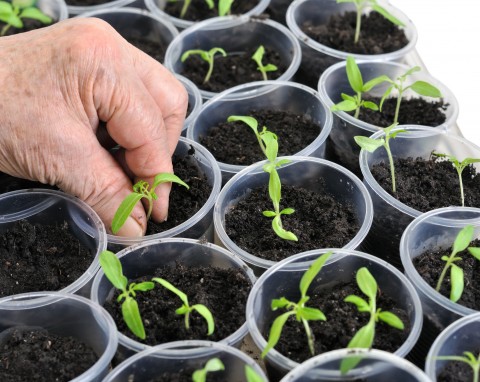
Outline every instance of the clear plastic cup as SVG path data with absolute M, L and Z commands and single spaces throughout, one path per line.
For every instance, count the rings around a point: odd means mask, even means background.
M 80 278 L 60 291 L 64 293 L 75 293 L 85 296 L 89 296 L 92 280 L 99 268 L 99 255 L 107 246 L 105 227 L 100 219 L 90 206 L 78 199 L 60 191 L 41 189 L 29 189 L 9 192 L 0 195 L 0 233 L 9 230 L 18 220 L 25 220 L 32 224 L 41 224 L 50 225 L 68 223 L 72 235 L 92 253 L 92 263 Z
M 297 186 L 314 191 L 318 189 L 318 179 L 322 177 L 325 181 L 325 190 L 339 201 L 347 203 L 356 208 L 357 222 L 360 227 L 359 231 L 344 248 L 349 249 L 354 249 L 358 248 L 369 231 L 373 216 L 372 203 L 367 190 L 360 180 L 348 170 L 334 163 L 318 158 L 294 156 L 282 157 L 278 159 L 288 159 L 292 162 L 283 166 L 277 170 L 283 185 Z M 225 224 L 225 217 L 229 210 L 235 206 L 239 200 L 246 197 L 251 190 L 268 184 L 269 174 L 263 171 L 262 167 L 267 161 L 263 161 L 250 166 L 236 174 L 223 188 L 215 205 L 214 212 L 215 240 L 232 252 L 236 254 L 254 269 L 255 273 L 260 274 L 278 262 L 264 259 L 253 255 L 247 252 L 234 243 L 226 233 Z
M 234 255 L 222 248 L 209 243 L 202 243 L 196 240 L 188 239 L 164 239 L 160 240 L 150 240 L 124 249 L 117 254 L 121 261 L 124 275 L 129 279 L 134 279 L 146 275 L 151 275 L 157 267 L 174 266 L 178 261 L 186 267 L 213 266 L 224 269 L 240 269 L 253 284 L 256 280 L 252 270 L 247 267 L 244 262 Z M 91 299 L 102 306 L 108 298 L 112 298 L 113 288 L 101 269 L 93 281 Z M 123 355 L 130 355 L 152 347 L 130 338 L 119 332 L 119 352 Z M 232 346 L 238 347 L 247 333 L 247 327 L 245 323 L 233 333 L 219 342 Z
M 164 9 L 168 0 L 145 0 L 145 4 L 148 9 L 153 13 L 158 15 L 161 17 L 169 19 L 175 26 L 180 31 L 193 26 L 197 24 L 198 22 L 191 21 L 174 17 L 165 12 Z M 259 0 L 257 5 L 243 15 L 249 16 L 260 15 L 268 6 L 271 0 Z
M 203 101 L 202 97 L 198 88 L 194 83 L 185 77 L 180 75 L 176 75 L 176 78 L 180 81 L 187 91 L 188 95 L 188 102 L 190 111 L 185 120 L 182 131 L 181 135 L 185 137 L 187 132 L 187 129 L 192 123 L 200 112 L 202 107 Z
M 124 7 L 134 2 L 136 0 L 112 0 L 110 1 L 96 5 L 86 5 L 82 6 L 68 5 L 67 3 L 68 15 L 71 17 L 83 14 L 83 13 L 95 11 L 99 11 L 110 8 L 111 9 Z
M 423 371 L 408 361 L 391 353 L 375 349 L 340 349 L 334 351 L 328 352 L 312 358 L 305 362 L 288 373 L 281 381 L 281 382 L 350 381 L 358 379 L 373 382 L 395 381 L 410 382 L 432 382 Z M 340 368 L 342 361 L 349 358 L 362 359 L 357 367 L 350 371 L 345 375 L 341 375 Z
M 86 298 L 70 294 L 51 292 L 39 292 L 35 293 L 21 294 L 0 299 L 0 332 L 16 327 L 33 327 L 46 329 L 50 332 L 60 336 L 71 336 L 76 338 L 92 348 L 99 358 L 95 364 L 82 374 L 75 378 L 70 382 L 99 382 L 110 371 L 110 363 L 115 353 L 118 342 L 116 326 L 109 314 L 101 307 Z
M 103 382 L 122 382 L 132 377 L 140 381 L 152 380 L 165 372 L 170 372 L 174 373 L 180 370 L 195 370 L 203 368 L 208 360 L 215 357 L 219 358 L 225 366 L 225 380 L 230 381 L 246 382 L 244 367 L 247 365 L 254 369 L 263 380 L 267 381 L 263 371 L 257 363 L 243 352 L 233 347 L 220 343 L 205 341 L 177 341 L 153 347 L 136 354 L 120 364 L 113 370 Z
M 203 238 L 209 241 L 213 241 L 213 229 L 212 225 L 213 215 L 213 207 L 221 188 L 221 173 L 216 161 L 209 151 L 199 144 L 181 136 L 175 150 L 175 155 L 182 156 L 186 156 L 188 152 L 193 147 L 195 151 L 193 155 L 196 160 L 199 167 L 205 174 L 209 183 L 212 188 L 211 194 L 205 203 L 196 214 L 177 226 L 165 231 L 152 235 L 147 235 L 143 237 L 125 237 L 108 234 L 107 237 L 110 249 L 116 251 L 134 244 L 140 243 L 144 241 L 165 238 L 178 237 L 193 238 L 198 239 Z
M 180 60 L 181 56 L 185 51 L 193 49 L 204 49 L 209 50 L 214 47 L 222 47 L 227 53 L 240 52 L 263 45 L 271 48 L 279 54 L 283 63 L 288 66 L 284 73 L 276 80 L 281 81 L 289 81 L 296 71 L 301 61 L 301 52 L 299 43 L 288 29 L 282 25 L 270 20 L 264 20 L 247 16 L 229 16 L 209 19 L 198 23 L 180 33 L 178 37 L 172 42 L 167 50 L 165 58 L 165 66 L 174 73 L 182 74 L 184 64 Z M 218 93 L 200 89 L 203 99 L 210 99 Z
M 358 160 L 360 148 L 354 140 L 354 136 L 368 136 L 380 130 L 379 127 L 362 121 L 345 112 L 341 111 L 333 113 L 333 125 L 329 143 L 334 158 L 328 158 L 341 164 L 356 173 L 360 172 Z M 355 94 L 349 83 L 346 73 L 346 62 L 342 61 L 328 68 L 321 76 L 318 85 L 318 89 L 321 99 L 329 109 L 335 104 L 342 100 L 341 93 L 352 95 Z M 419 80 L 426 81 L 435 86 L 442 92 L 444 104 L 449 105 L 445 112 L 446 120 L 442 125 L 449 130 L 456 122 L 458 115 L 458 103 L 453 93 L 443 84 L 423 70 L 408 77 L 408 84 Z M 392 79 L 404 74 L 412 66 L 391 62 L 357 62 L 365 82 L 381 75 L 386 75 Z M 383 83 L 368 93 L 376 97 L 381 97 L 387 89 L 389 84 Z M 402 98 L 422 98 L 429 102 L 439 100 L 434 98 L 420 96 L 411 90 L 407 90 Z
M 357 270 L 362 267 L 367 267 L 376 280 L 380 290 L 395 299 L 399 308 L 403 309 L 408 313 L 411 329 L 406 341 L 393 353 L 398 356 L 404 357 L 414 345 L 418 338 L 422 325 L 422 310 L 420 300 L 414 288 L 405 276 L 391 265 L 382 260 L 370 255 L 357 251 L 346 249 L 319 249 L 292 256 L 276 264 L 266 271 L 257 281 L 251 291 L 247 303 L 247 325 L 253 340 L 259 349 L 264 349 L 267 343 L 262 333 L 268 332 L 275 315 L 271 308 L 271 299 L 284 296 L 295 301 L 300 297 L 299 284 L 301 278 L 309 265 L 321 255 L 333 251 L 333 256 L 329 258 L 318 275 L 312 283 L 311 289 L 322 285 L 331 288 L 338 284 L 346 282 L 355 282 L 355 275 Z M 270 378 L 277 380 L 300 364 L 283 355 L 273 348 L 267 354 L 264 360 Z
M 324 70 L 328 67 L 342 60 L 346 60 L 347 56 L 353 56 L 356 60 L 375 61 L 401 61 L 410 52 L 414 49 L 417 39 L 417 32 L 415 27 L 405 14 L 384 0 L 378 2 L 393 15 L 400 20 L 405 23 L 404 32 L 409 42 L 405 47 L 393 52 L 373 55 L 357 54 L 336 50 L 319 43 L 304 33 L 301 28 L 301 25 L 306 22 L 310 22 L 314 25 L 321 25 L 326 24 L 331 15 L 356 10 L 354 3 L 337 3 L 336 0 L 296 0 L 288 7 L 286 18 L 287 24 L 289 28 L 301 43 L 303 60 L 298 73 L 310 79 L 308 82 L 316 83 Z M 313 61 L 319 69 L 312 72 L 313 65 L 305 63 Z
M 315 140 L 294 155 L 304 156 L 323 157 L 325 150 L 325 142 L 331 131 L 332 121 L 332 114 L 320 100 L 318 93 L 303 85 L 292 82 L 280 81 L 260 81 L 237 86 L 218 94 L 203 107 L 197 117 L 187 130 L 187 138 L 199 142 L 201 136 L 205 136 L 211 128 L 222 122 L 226 122 L 228 117 L 232 115 L 246 115 L 253 109 L 272 109 L 282 111 L 288 111 L 300 115 L 309 117 L 312 121 L 318 123 L 321 127 L 320 133 Z M 218 162 L 224 183 L 247 166 Z
M 383 148 L 379 148 L 373 154 L 362 149 L 360 155 L 360 167 L 364 178 L 364 182 L 372 198 L 374 207 L 374 216 L 371 228 L 361 247 L 364 251 L 385 259 L 399 268 L 402 268 L 399 252 L 400 239 L 403 232 L 413 219 L 419 216 L 422 212 L 410 207 L 396 199 L 380 186 L 371 174 L 371 167 L 375 164 L 382 162 L 388 163 L 387 153 Z M 409 131 L 398 134 L 395 139 L 389 140 L 393 158 L 421 157 L 428 160 L 433 150 L 454 155 L 462 160 L 467 157 L 480 158 L 480 148 L 474 144 L 441 128 L 431 128 L 422 126 L 407 125 L 397 127 Z M 372 135 L 372 139 L 384 135 L 382 130 Z M 474 164 L 477 170 L 480 171 L 480 165 Z

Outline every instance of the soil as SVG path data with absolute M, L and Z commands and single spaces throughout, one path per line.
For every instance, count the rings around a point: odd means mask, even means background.
M 120 306 L 116 301 L 116 294 L 111 301 L 106 302 L 104 306 L 114 319 L 119 331 L 131 338 L 149 345 L 154 345 L 173 341 L 199 339 L 217 341 L 224 339 L 240 328 L 245 323 L 245 309 L 247 297 L 251 287 L 251 283 L 243 273 L 237 269 L 222 269 L 214 267 L 188 267 L 178 262 L 176 267 L 165 267 L 156 269 L 153 275 L 130 281 L 138 282 L 150 280 L 154 277 L 164 278 L 187 295 L 190 304 L 205 304 L 213 314 L 215 322 L 215 332 L 207 337 L 207 326 L 204 319 L 195 312 L 190 315 L 190 329 L 185 329 L 184 322 L 184 316 L 175 314 L 175 310 L 182 305 L 179 298 L 158 284 L 151 291 L 137 294 L 137 299 L 147 336 L 143 341 L 135 337 L 128 329 L 123 321 Z
M 36 188 L 51 189 L 58 190 L 57 187 L 35 181 L 32 181 L 11 176 L 5 173 L 0 172 L 0 194 L 8 192 L 13 191 L 24 189 Z
M 174 183 L 170 192 L 168 221 L 157 223 L 150 220 L 147 225 L 147 230 L 146 234 L 150 235 L 165 231 L 179 225 L 187 220 L 199 211 L 207 201 L 211 193 L 212 189 L 205 174 L 201 170 L 196 162 L 194 155 L 194 149 L 192 148 L 187 156 L 183 157 L 174 156 L 172 159 L 173 163 L 174 173 L 181 179 L 191 187 L 188 189 L 178 184 Z
M 139 31 L 131 31 L 128 35 L 126 34 L 122 35 L 127 41 L 153 58 L 159 62 L 163 64 L 165 53 L 167 48 L 162 41 L 158 39 L 156 40 L 151 39 L 145 36 Z
M 251 128 L 242 122 L 224 122 L 210 128 L 207 136 L 200 136 L 200 143 L 206 147 L 214 156 L 218 161 L 231 164 L 240 165 L 248 165 L 265 159 L 265 156 L 261 150 L 256 137 Z M 274 110 L 265 109 L 267 110 L 251 110 L 246 114 L 257 119 L 259 126 L 259 132 L 263 126 L 267 126 L 268 130 L 276 134 L 279 138 L 279 156 L 292 155 L 302 150 L 317 138 L 321 130 L 321 126 L 311 121 L 311 119 L 303 115 L 299 115 L 288 111 Z
M 471 367 L 467 364 L 463 362 L 452 361 L 447 363 L 436 379 L 437 382 L 468 382 L 473 381 L 473 371 Z M 476 357 L 479 353 L 479 350 L 472 352 Z
M 359 313 L 355 305 L 343 301 L 347 296 L 352 294 L 366 298 L 354 282 L 332 286 L 328 289 L 321 286 L 309 290 L 310 299 L 306 306 L 319 309 L 326 315 L 327 321 L 308 321 L 315 339 L 315 354 L 320 354 L 328 351 L 345 348 L 358 330 L 369 322 L 369 313 Z M 384 294 L 380 288 L 377 298 L 377 307 L 381 307 L 383 311 L 389 311 L 395 314 L 401 319 L 405 326 L 404 331 L 393 328 L 382 322 L 376 324 L 373 348 L 393 352 L 397 350 L 405 341 L 410 331 L 410 325 L 407 312 L 395 307 L 395 302 L 391 297 Z M 309 350 L 303 325 L 296 320 L 292 315 L 287 321 L 284 327 L 279 342 L 274 348 L 288 358 L 300 363 L 312 357 Z M 279 309 L 278 316 L 286 311 Z M 268 338 L 268 333 L 263 333 L 264 338 Z
M 244 83 L 263 80 L 262 74 L 257 68 L 257 64 L 252 60 L 252 56 L 259 47 L 255 45 L 252 49 L 245 52 L 227 52 L 226 58 L 219 54 L 215 56 L 213 72 L 208 83 L 204 83 L 204 79 L 208 71 L 209 66 L 207 62 L 201 59 L 199 55 L 191 55 L 184 63 L 182 74 L 196 84 L 200 89 L 213 92 L 219 92 Z M 265 46 L 265 54 L 262 63 L 265 65 L 270 63 L 276 65 L 278 70 L 266 73 L 269 80 L 274 80 L 281 76 L 290 64 L 282 61 L 280 55 L 270 48 Z
M 226 231 L 229 237 L 241 248 L 255 256 L 274 261 L 280 261 L 294 254 L 318 248 L 342 248 L 358 233 L 359 226 L 355 212 L 354 206 L 340 203 L 331 195 L 325 193 L 323 179 L 319 179 L 315 192 L 301 188 L 282 185 L 282 196 L 280 209 L 288 207 L 295 209 L 294 214 L 282 216 L 282 224 L 285 229 L 294 233 L 299 238 L 298 242 L 290 241 L 279 238 L 272 229 L 272 219 L 263 216 L 262 211 L 274 209 L 268 193 L 268 187 L 253 189 L 247 197 L 239 201 L 225 216 Z
M 33 30 L 42 28 L 50 25 L 52 24 L 45 24 L 37 20 L 33 19 L 23 18 L 25 19 L 22 19 L 23 24 L 23 28 L 16 28 L 12 26 L 9 28 L 5 34 L 5 36 L 8 36 Z M 7 24 L 1 21 L 0 22 L 0 30 Z
M 70 6 L 91 6 L 109 3 L 110 2 L 115 0 L 66 0 L 67 5 Z
M 480 310 L 480 261 L 477 260 L 466 250 L 459 253 L 457 256 L 463 259 L 457 264 L 464 270 L 464 290 L 462 296 L 457 303 L 475 310 Z M 449 257 L 451 253 L 451 248 L 441 248 L 436 250 L 430 250 L 425 252 L 413 259 L 413 263 L 417 271 L 426 282 L 435 289 L 445 264 L 441 257 L 445 256 Z M 450 293 L 450 272 L 448 271 L 440 289 L 440 293 L 449 299 Z M 475 240 L 470 243 L 469 247 L 480 247 L 480 240 Z
M 218 16 L 217 2 L 216 1 L 214 9 L 210 9 L 205 1 L 192 1 L 184 17 L 185 20 L 194 21 L 199 21 Z M 237 15 L 246 13 L 255 7 L 260 2 L 257 0 L 242 0 L 240 1 L 235 1 L 231 7 L 231 13 Z M 184 2 L 185 1 L 168 1 L 165 6 L 164 11 L 170 15 L 179 18 Z
M 156 378 L 148 381 L 149 382 L 192 382 L 192 375 L 195 370 L 202 369 L 205 365 L 198 365 L 198 368 L 196 369 L 181 370 L 176 373 L 169 373 L 167 372 L 163 373 Z M 228 373 L 225 371 L 217 371 L 213 372 L 209 372 L 207 377 L 208 382 L 223 382 L 228 380 Z
M 272 0 L 266 10 L 265 13 L 270 19 L 278 22 L 287 27 L 286 20 L 286 13 L 288 8 L 291 3 L 291 0 L 278 0 L 276 1 Z
M 0 380 L 12 382 L 37 381 L 59 381 L 70 381 L 86 371 L 99 359 L 91 348 L 73 337 L 62 337 L 49 332 L 44 329 L 36 329 L 32 330 L 24 328 L 20 330 L 16 329 L 11 331 L 10 335 L 1 341 L 0 352 Z
M 88 269 L 94 258 L 94 254 L 80 243 L 71 233 L 67 221 L 60 225 L 45 225 L 37 224 L 33 225 L 23 219 L 17 222 L 9 229 L 0 235 L 0 297 L 26 292 L 43 291 L 57 291 L 73 283 Z

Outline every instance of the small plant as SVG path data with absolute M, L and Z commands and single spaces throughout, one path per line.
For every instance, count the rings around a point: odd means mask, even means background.
M 404 26 L 405 24 L 399 20 L 390 13 L 384 8 L 379 5 L 376 0 L 337 0 L 337 3 L 354 3 L 357 12 L 356 19 L 356 29 L 355 33 L 354 42 L 357 43 L 359 39 L 361 26 L 361 19 L 362 13 L 365 8 L 369 6 L 375 11 L 379 13 L 392 23 L 398 26 Z
M 0 1 L 0 21 L 1 21 L 7 24 L 0 30 L 0 36 L 4 36 L 10 27 L 23 28 L 23 23 L 22 19 L 27 18 L 37 20 L 44 24 L 52 24 L 52 19 L 35 6 L 37 0 L 12 0 L 11 3 L 7 1 Z
M 258 133 L 258 123 L 255 118 L 246 116 L 229 116 L 228 122 L 242 121 L 252 129 L 256 136 L 262 151 L 270 162 L 263 166 L 263 170 L 269 174 L 269 195 L 272 201 L 274 207 L 274 211 L 263 211 L 264 216 L 273 218 L 272 223 L 272 227 L 275 233 L 284 240 L 299 241 L 294 233 L 284 230 L 280 216 L 294 213 L 294 208 L 286 208 L 280 211 L 281 189 L 281 183 L 280 178 L 276 169 L 281 166 L 290 162 L 288 159 L 277 160 L 278 146 L 277 136 L 263 127 L 262 131 Z
M 175 287 L 169 282 L 161 278 L 154 278 L 151 280 L 158 283 L 164 287 L 168 290 L 177 295 L 183 303 L 181 307 L 176 310 L 176 314 L 180 315 L 184 315 L 185 326 L 187 330 L 190 328 L 190 322 L 189 318 L 191 313 L 195 311 L 201 315 L 205 319 L 208 328 L 207 335 L 213 334 L 215 327 L 213 316 L 209 309 L 205 305 L 201 304 L 197 304 L 190 306 L 189 304 L 187 295 Z
M 468 351 L 463 352 L 464 356 L 457 356 L 453 355 L 445 356 L 439 356 L 435 357 L 436 360 L 453 361 L 462 362 L 468 364 L 471 368 L 473 372 L 473 377 L 472 382 L 479 382 L 480 368 L 480 353 L 478 357 L 475 357 L 473 353 Z
M 272 72 L 278 70 L 278 67 L 272 64 L 263 65 L 262 61 L 265 53 L 264 45 L 260 45 L 253 55 L 252 58 L 256 63 L 258 65 L 257 70 L 258 70 L 262 73 L 263 81 L 268 81 L 267 72 Z
M 231 7 L 233 3 L 236 0 L 219 0 L 218 3 L 218 10 L 219 16 L 225 16 L 230 14 L 231 12 Z
M 356 95 L 351 96 L 344 93 L 341 94 L 343 101 L 331 107 L 331 111 L 344 111 L 346 112 L 355 111 L 354 118 L 358 118 L 362 107 L 376 111 L 380 109 L 374 102 L 362 100 L 362 94 L 368 92 L 381 83 L 390 80 L 386 75 L 384 75 L 374 78 L 366 83 L 364 83 L 360 70 L 355 60 L 352 56 L 348 56 L 346 62 L 346 71 L 348 80 L 351 87 L 356 93 Z
M 466 167 L 474 163 L 480 163 L 480 158 L 467 158 L 460 162 L 455 156 L 436 152 L 432 152 L 432 156 L 433 155 L 440 158 L 445 158 L 451 162 L 456 170 L 458 175 L 461 198 L 461 203 L 464 207 L 464 190 L 463 186 L 462 173 Z
M 246 364 L 244 368 L 246 380 L 248 382 L 266 382 L 250 365 Z
M 230 14 L 231 8 L 232 3 L 233 4 L 234 0 L 219 0 L 218 5 L 218 10 L 219 16 L 224 16 L 228 14 Z M 183 6 L 180 13 L 180 18 L 184 18 L 189 7 L 191 3 L 191 0 L 184 0 Z M 215 5 L 213 0 L 204 0 L 206 4 L 207 4 L 209 9 L 214 9 Z M 167 1 L 174 2 L 179 1 L 177 0 L 169 0 Z
M 398 124 L 394 124 L 384 129 L 384 137 L 379 137 L 375 139 L 363 136 L 355 136 L 354 138 L 356 142 L 361 148 L 373 153 L 378 148 L 383 146 L 387 153 L 389 161 L 392 183 L 392 190 L 395 194 L 396 190 L 395 171 L 393 159 L 389 143 L 389 140 L 395 138 L 398 134 L 402 132 L 407 132 L 403 129 L 392 131 Z
M 344 301 L 356 305 L 359 312 L 365 312 L 370 314 L 369 322 L 356 333 L 347 346 L 349 348 L 371 348 L 374 340 L 376 322 L 381 321 L 399 330 L 404 330 L 404 325 L 400 318 L 393 313 L 388 311 L 384 311 L 380 308 L 377 308 L 376 299 L 378 288 L 377 283 L 375 279 L 366 267 L 362 267 L 357 271 L 356 278 L 357 284 L 363 294 L 368 297 L 368 302 L 361 297 L 354 295 L 347 296 Z M 355 357 L 344 359 L 341 364 L 341 371 L 343 374 L 358 364 L 360 358 Z
M 106 276 L 113 286 L 122 292 L 117 298 L 117 302 L 124 300 L 121 307 L 123 319 L 131 332 L 141 339 L 145 339 L 146 335 L 136 299 L 135 298 L 137 292 L 142 291 L 142 292 L 150 290 L 154 288 L 154 282 L 130 283 L 129 285 L 127 278 L 123 275 L 121 262 L 115 255 L 115 254 L 109 251 L 104 251 L 100 254 L 99 261 L 102 269 Z
M 204 367 L 204 368 L 195 371 L 192 375 L 192 381 L 195 382 L 206 382 L 207 378 L 207 374 L 211 372 L 222 371 L 225 369 L 224 365 L 220 359 L 218 358 L 213 358 L 209 360 L 208 360 Z
M 307 307 L 306 304 L 310 298 L 307 294 L 308 289 L 313 281 L 320 271 L 324 264 L 333 252 L 328 252 L 317 258 L 303 275 L 300 281 L 299 287 L 301 296 L 297 303 L 290 301 L 284 297 L 277 299 L 273 299 L 271 303 L 271 307 L 274 311 L 280 308 L 286 308 L 288 311 L 277 317 L 274 321 L 271 327 L 267 344 L 261 355 L 263 359 L 267 354 L 279 341 L 283 327 L 290 316 L 295 315 L 298 322 L 302 322 L 306 333 L 310 352 L 312 356 L 315 354 L 314 343 L 314 338 L 308 322 L 315 320 L 326 320 L 324 313 L 320 310 L 315 308 Z
M 214 58 L 217 53 L 220 53 L 223 57 L 227 57 L 227 53 L 221 48 L 215 47 L 207 51 L 197 49 L 193 50 L 189 50 L 183 53 L 181 57 L 181 62 L 185 62 L 188 57 L 192 55 L 199 55 L 202 59 L 208 63 L 209 67 L 206 75 L 203 82 L 204 84 L 209 82 L 213 71 L 214 63 Z
M 458 256 L 459 253 L 465 250 L 473 239 L 474 227 L 470 225 L 467 225 L 458 233 L 453 244 L 450 256 L 442 256 L 441 260 L 445 261 L 445 265 L 442 271 L 436 286 L 436 291 L 440 291 L 443 282 L 449 268 L 450 268 L 450 300 L 456 302 L 461 298 L 464 287 L 464 276 L 463 269 L 454 263 L 462 260 L 462 258 Z M 471 247 L 467 248 L 470 254 L 480 261 L 480 248 Z
M 157 196 L 155 190 L 160 183 L 174 182 L 184 186 L 188 189 L 190 187 L 179 178 L 173 174 L 167 173 L 161 173 L 155 176 L 153 185 L 151 187 L 148 182 L 141 180 L 134 185 L 133 186 L 133 192 L 124 199 L 118 208 L 114 216 L 111 229 L 115 235 L 121 228 L 132 211 L 137 202 L 144 198 L 148 201 L 147 221 L 150 217 L 153 209 L 153 201 L 157 199 Z

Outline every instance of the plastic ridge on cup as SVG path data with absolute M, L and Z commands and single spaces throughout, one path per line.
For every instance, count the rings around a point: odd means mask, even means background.
M 134 2 L 136 0 L 110 0 L 112 1 L 107 1 L 101 4 L 95 5 L 87 5 L 81 6 L 69 5 L 67 4 L 68 13 L 70 17 L 76 16 L 88 12 L 95 11 L 99 11 L 110 8 L 110 9 L 119 8 L 126 6 Z

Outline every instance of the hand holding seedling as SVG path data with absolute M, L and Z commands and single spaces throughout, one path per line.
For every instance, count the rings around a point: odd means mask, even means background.
M 22 19 L 27 18 L 37 20 L 44 24 L 51 24 L 53 20 L 47 15 L 43 13 L 40 9 L 35 6 L 37 0 L 12 0 L 11 2 L 5 1 L 0 1 L 0 21 L 1 21 L 7 24 L 0 30 L 0 36 L 4 36 L 10 27 L 23 28 L 23 23 Z
M 278 70 L 278 67 L 272 64 L 263 65 L 263 63 L 262 63 L 265 52 L 263 45 L 260 45 L 253 55 L 252 58 L 256 63 L 258 65 L 257 69 L 262 73 L 263 81 L 268 81 L 267 72 L 270 72 Z
M 471 368 L 473 373 L 473 377 L 472 382 L 479 382 L 480 368 L 480 354 L 476 358 L 473 353 L 468 351 L 463 352 L 464 356 L 446 355 L 448 356 L 438 356 L 433 359 L 440 360 L 458 362 L 466 363 Z
M 215 47 L 207 51 L 198 49 L 194 50 L 189 50 L 183 53 L 181 57 L 181 62 L 185 62 L 191 55 L 199 55 L 202 59 L 208 63 L 209 67 L 206 75 L 203 82 L 204 84 L 209 82 L 210 79 L 213 72 L 215 54 L 220 53 L 223 57 L 227 57 L 227 53 L 221 48 Z

